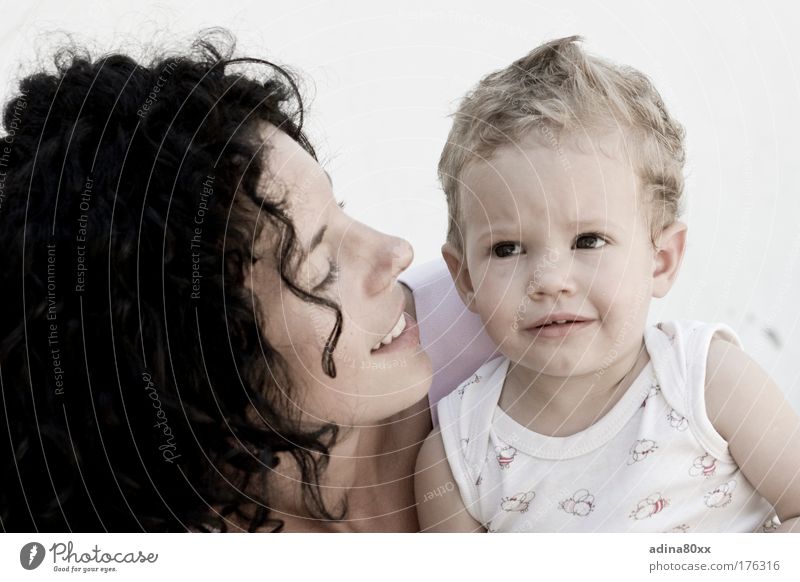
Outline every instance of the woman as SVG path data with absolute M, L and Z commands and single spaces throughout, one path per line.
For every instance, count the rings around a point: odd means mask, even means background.
M 40 72 L 21 80 L 18 93 L 6 104 L 0 162 L 1 266 L 0 375 L 4 429 L 0 455 L 5 482 L 0 491 L 0 520 L 5 531 L 416 531 L 412 476 L 417 449 L 431 427 L 425 397 L 430 381 L 430 360 L 420 348 L 415 323 L 403 316 L 404 296 L 396 278 L 413 259 L 409 243 L 374 231 L 347 216 L 333 198 L 330 184 L 302 130 L 302 105 L 294 83 L 285 71 L 259 59 L 231 59 L 231 40 L 206 38 L 198 42 L 192 55 L 162 58 L 145 67 L 120 54 L 93 61 L 75 52 L 60 52 L 54 72 Z

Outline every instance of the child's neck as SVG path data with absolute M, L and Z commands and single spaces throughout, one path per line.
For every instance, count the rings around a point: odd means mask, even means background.
M 549 376 L 512 363 L 506 378 L 499 404 L 502 409 L 517 422 L 538 433 L 553 436 L 568 436 L 584 430 L 602 418 L 620 400 L 650 360 L 643 341 L 640 346 L 622 355 L 601 374 L 596 371 L 587 374 L 564 377 Z

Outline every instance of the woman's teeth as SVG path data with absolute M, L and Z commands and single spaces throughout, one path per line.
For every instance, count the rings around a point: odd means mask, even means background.
M 401 315 L 394 327 L 381 341 L 377 343 L 373 346 L 372 351 L 375 351 L 383 346 L 391 343 L 393 339 L 397 338 L 406 328 L 406 320 L 404 314 Z

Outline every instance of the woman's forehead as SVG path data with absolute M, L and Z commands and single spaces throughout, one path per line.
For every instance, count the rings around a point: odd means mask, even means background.
M 284 200 L 292 213 L 305 213 L 321 206 L 325 206 L 325 202 L 332 197 L 330 179 L 325 171 L 312 156 L 287 134 L 271 124 L 265 124 L 261 135 L 264 146 L 262 150 L 265 171 L 262 177 L 262 193 L 267 197 Z
M 279 202 L 283 205 L 292 222 L 301 246 L 307 248 L 313 236 L 325 223 L 331 205 L 335 205 L 329 176 L 313 157 L 286 133 L 269 124 L 265 124 L 261 134 L 262 144 L 263 166 L 264 170 L 260 179 L 259 190 L 263 199 Z M 257 249 L 262 252 L 279 241 L 273 229 L 265 228 L 256 244 Z
M 268 170 L 269 180 L 280 182 L 296 191 L 302 192 L 311 188 L 321 181 L 329 184 L 329 178 L 317 161 L 298 143 L 287 134 L 271 124 L 265 124 L 261 136 L 264 146 L 262 150 Z

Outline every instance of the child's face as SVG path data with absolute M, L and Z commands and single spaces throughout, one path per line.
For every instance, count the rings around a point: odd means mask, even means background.
M 491 159 L 473 162 L 464 170 L 462 193 L 464 256 L 452 255 L 448 261 L 452 269 L 456 256 L 467 271 L 458 283 L 463 298 L 480 314 L 488 332 L 506 356 L 532 370 L 554 376 L 585 374 L 603 369 L 640 348 L 651 296 L 663 296 L 671 283 L 659 281 L 660 259 L 651 242 L 646 209 L 642 207 L 638 175 L 622 153 L 622 135 L 606 135 L 581 144 L 563 144 L 557 149 L 530 141 L 500 148 Z M 541 320 L 582 320 L 581 323 L 537 327 Z

